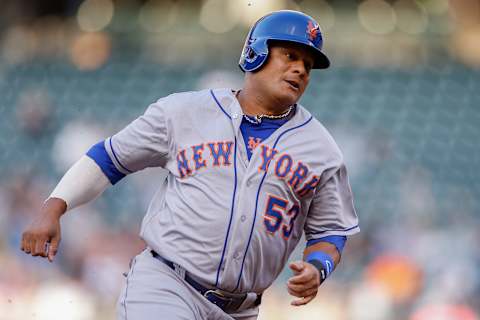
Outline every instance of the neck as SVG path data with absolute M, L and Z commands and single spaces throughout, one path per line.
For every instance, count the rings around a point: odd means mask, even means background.
M 260 94 L 251 88 L 245 86 L 241 91 L 237 92 L 237 98 L 241 107 L 244 113 L 248 115 L 278 115 L 282 114 L 286 112 L 290 106 L 282 106 L 280 102 L 273 99 Z

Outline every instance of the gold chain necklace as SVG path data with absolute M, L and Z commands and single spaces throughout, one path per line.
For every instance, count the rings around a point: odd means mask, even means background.
M 268 115 L 264 114 L 252 116 L 249 116 L 244 114 L 244 118 L 249 122 L 253 124 L 260 124 L 262 120 L 262 118 L 275 119 L 279 119 L 287 117 L 289 115 L 293 108 L 293 105 L 289 107 L 289 108 L 287 111 L 280 115 Z
M 249 116 L 245 114 L 243 115 L 245 119 L 249 122 L 253 124 L 260 124 L 262 120 L 262 118 L 273 119 L 281 119 L 287 117 L 291 112 L 294 106 L 295 105 L 291 105 L 288 109 L 287 111 L 282 114 L 278 115 L 271 115 L 263 114 L 259 115 Z M 235 96 L 238 100 L 238 96 L 241 90 L 237 90 Z

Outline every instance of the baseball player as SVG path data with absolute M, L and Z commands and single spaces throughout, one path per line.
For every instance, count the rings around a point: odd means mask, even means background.
M 342 154 L 328 132 L 298 101 L 307 87 L 311 70 L 329 68 L 330 61 L 322 51 L 322 34 L 317 22 L 305 14 L 294 11 L 278 11 L 266 15 L 254 24 L 247 37 L 239 63 L 245 75 L 243 89 L 213 89 L 173 94 L 162 98 L 149 106 L 145 113 L 116 134 L 95 145 L 66 173 L 45 203 L 38 218 L 23 234 L 21 249 L 30 255 L 54 258 L 60 242 L 60 217 L 67 211 L 92 200 L 125 176 L 148 167 L 163 167 L 169 172 L 153 199 L 143 221 L 140 235 L 147 244 L 145 250 L 134 258 L 118 301 L 118 319 L 256 319 L 263 292 L 268 288 L 280 273 L 304 232 L 307 240 L 302 260 L 289 263 L 292 275 L 287 284 L 288 292 L 295 297 L 291 304 L 298 306 L 307 304 L 316 296 L 320 284 L 327 279 L 339 262 L 347 236 L 360 231 Z

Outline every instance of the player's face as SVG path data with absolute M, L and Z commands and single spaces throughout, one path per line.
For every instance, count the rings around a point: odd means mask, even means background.
M 308 49 L 303 46 L 286 42 L 274 43 L 270 46 L 270 53 L 266 65 L 256 74 L 260 79 L 264 90 L 271 95 L 284 106 L 288 106 L 297 102 L 304 92 L 309 82 L 311 69 L 314 63 L 314 56 Z

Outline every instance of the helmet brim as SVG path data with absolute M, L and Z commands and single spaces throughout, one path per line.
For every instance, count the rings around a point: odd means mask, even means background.
M 279 37 L 279 38 L 272 37 L 272 38 L 266 40 L 269 45 L 273 40 L 275 43 L 288 42 L 303 46 L 310 50 L 310 51 L 314 56 L 314 63 L 312 67 L 314 69 L 326 69 L 330 67 L 330 61 L 328 57 L 320 50 L 311 43 L 310 42 L 306 42 L 302 39 L 296 38 L 298 37 L 293 37 L 290 39 L 284 37 L 283 39 Z
M 323 53 L 319 51 L 314 49 L 313 51 L 316 57 L 315 56 L 315 61 L 313 67 L 313 69 L 325 69 L 329 68 L 331 63 L 330 62 L 329 58 Z

